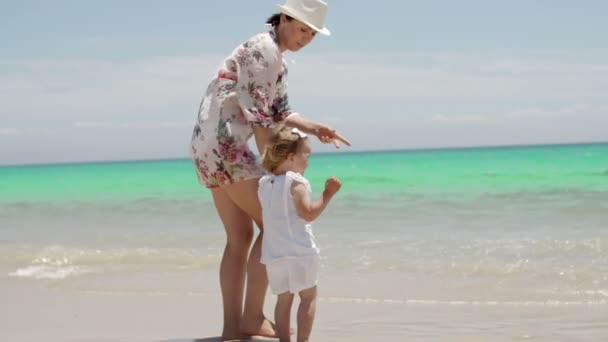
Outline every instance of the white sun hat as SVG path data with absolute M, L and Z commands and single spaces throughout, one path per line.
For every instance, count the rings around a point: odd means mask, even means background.
M 329 29 L 325 27 L 325 20 L 328 8 L 327 3 L 321 0 L 286 0 L 285 5 L 277 5 L 281 10 L 281 12 L 306 24 L 316 31 L 324 35 L 329 36 L 331 33 Z

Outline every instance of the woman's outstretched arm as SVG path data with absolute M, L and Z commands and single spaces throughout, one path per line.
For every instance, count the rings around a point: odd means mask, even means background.
M 351 145 L 350 141 L 348 140 L 334 129 L 324 124 L 304 118 L 303 116 L 296 113 L 294 113 L 285 118 L 285 124 L 288 126 L 297 128 L 303 132 L 317 136 L 319 140 L 325 143 L 333 142 L 338 148 L 342 142 L 343 143 L 350 147 Z

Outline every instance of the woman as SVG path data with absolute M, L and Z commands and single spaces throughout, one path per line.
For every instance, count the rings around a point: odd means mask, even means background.
M 199 181 L 211 190 L 215 206 L 226 231 L 227 241 L 220 267 L 220 278 L 224 315 L 222 339 L 237 339 L 243 336 L 257 335 L 275 337 L 276 332 L 272 323 L 266 319 L 263 313 L 263 305 L 268 282 L 264 266 L 260 262 L 262 234 L 263 229 L 261 207 L 257 196 L 258 180 L 265 173 L 248 147 L 247 141 L 254 135 L 259 152 L 263 151 L 270 135 L 271 127 L 282 123 L 318 137 L 324 143 L 333 142 L 338 147 L 341 142 L 351 145 L 346 139 L 329 126 L 306 119 L 289 108 L 287 95 L 286 68 L 282 53 L 286 51 L 298 51 L 310 43 L 318 32 L 325 35 L 330 34 L 324 23 L 328 5 L 321 0 L 287 0 L 285 5 L 279 6 L 281 13 L 273 15 L 267 22 L 273 28 L 269 31 L 256 35 L 235 49 L 227 59 L 211 82 L 201 103 L 191 143 L 192 155 Z M 253 239 L 253 220 L 261 230 L 248 257 L 248 253 Z M 243 296 L 246 277 L 247 288 L 243 313 Z

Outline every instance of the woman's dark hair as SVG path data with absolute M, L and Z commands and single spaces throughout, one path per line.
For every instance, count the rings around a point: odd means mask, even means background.
M 266 24 L 268 24 L 272 26 L 273 27 L 278 27 L 278 26 L 280 23 L 280 19 L 281 13 L 275 13 L 267 19 Z M 287 15 L 285 15 L 288 21 L 291 21 L 293 18 Z

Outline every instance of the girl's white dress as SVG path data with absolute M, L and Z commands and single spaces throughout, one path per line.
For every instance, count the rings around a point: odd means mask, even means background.
M 266 265 L 270 288 L 275 295 L 287 292 L 296 293 L 317 285 L 320 262 L 319 250 L 314 241 L 311 222 L 306 221 L 297 214 L 291 191 L 292 182 L 298 182 L 304 184 L 310 193 L 312 193 L 309 181 L 300 174 L 293 172 L 288 172 L 282 175 L 265 175 L 259 181 L 258 196 L 260 200 L 263 212 L 264 234 L 262 242 L 262 253 L 261 262 Z

